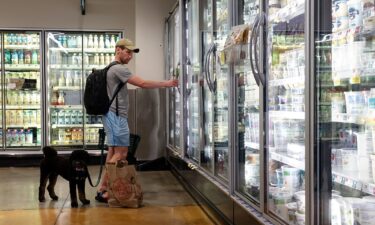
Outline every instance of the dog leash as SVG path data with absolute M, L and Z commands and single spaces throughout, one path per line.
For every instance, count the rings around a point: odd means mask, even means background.
M 89 183 L 92 187 L 96 187 L 99 185 L 102 174 L 104 161 L 104 151 L 105 145 L 104 147 L 105 136 L 105 132 L 103 128 L 100 128 L 99 131 L 99 142 L 98 146 L 101 150 L 100 164 L 100 168 L 98 177 L 97 181 L 95 185 L 93 185 L 89 171 L 86 164 L 85 168 L 86 166 L 87 175 L 89 182 Z

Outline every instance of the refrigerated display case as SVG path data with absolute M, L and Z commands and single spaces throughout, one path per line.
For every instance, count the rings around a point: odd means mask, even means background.
M 42 106 L 41 77 L 42 66 L 41 59 L 41 31 L 5 31 L 1 33 L 4 44 L 1 49 L 3 54 L 2 69 L 3 76 L 2 81 L 1 104 L 2 108 L 1 113 L 1 125 L 5 128 L 1 130 L 2 143 L 6 149 L 40 149 L 41 144 L 41 132 L 42 128 L 41 115 Z
M 305 212 L 305 160 L 306 156 L 305 143 L 306 139 L 305 130 L 305 99 L 306 94 L 305 89 L 306 76 L 305 69 L 305 57 L 306 53 L 305 48 L 305 0 L 294 0 L 292 1 L 280 1 L 276 4 L 268 4 L 267 27 L 267 67 L 268 71 L 267 94 L 267 109 L 268 115 L 266 128 L 268 157 L 268 174 L 267 181 L 268 187 L 267 202 L 269 202 L 267 209 L 270 215 L 274 215 L 279 220 L 285 223 L 292 224 L 297 223 L 303 225 L 306 217 Z M 288 213 L 287 209 L 296 209 L 294 212 Z
M 186 120 L 187 137 L 186 144 L 186 153 L 188 157 L 197 163 L 200 161 L 200 148 L 201 140 L 200 135 L 201 129 L 200 111 L 201 95 L 200 91 L 201 83 L 201 73 L 199 37 L 199 0 L 189 0 L 185 2 L 186 18 L 186 30 L 185 28 L 186 36 L 185 62 L 186 80 L 186 91 L 187 95 L 186 98 L 186 114 L 187 112 Z
M 375 194 L 375 159 L 374 155 L 375 139 L 374 115 L 375 85 L 374 61 L 375 55 L 375 22 L 375 8 L 374 1 L 362 0 L 350 0 L 348 1 L 321 1 L 321 4 L 330 10 L 321 10 L 317 12 L 317 16 L 322 16 L 326 19 L 320 25 L 315 37 L 316 85 L 316 108 L 318 117 L 316 126 L 318 149 L 319 153 L 327 159 L 322 166 L 320 176 L 329 178 L 329 183 L 318 190 L 318 195 L 325 197 L 326 201 L 321 204 L 325 212 L 321 212 L 320 224 L 359 224 L 363 225 L 374 224 Z
M 166 24 L 166 37 L 167 39 L 165 45 L 166 45 L 167 57 L 166 70 L 167 72 L 166 79 L 179 79 L 180 71 L 180 44 L 181 44 L 179 32 L 180 32 L 180 13 L 178 9 L 178 5 L 176 5 L 173 10 L 171 16 L 167 19 Z M 180 145 L 180 132 L 181 128 L 180 124 L 181 118 L 181 96 L 179 87 L 177 87 L 168 89 L 168 112 L 169 110 L 168 127 L 169 130 L 168 135 L 168 144 L 182 155 L 182 149 Z
M 70 148 L 87 148 L 85 149 L 97 148 L 99 136 L 98 130 L 102 127 L 101 116 L 86 115 L 83 105 L 83 94 L 84 82 L 93 69 L 103 68 L 111 62 L 114 58 L 115 43 L 121 36 L 121 32 L 81 32 L 49 31 L 45 33 L 46 43 L 46 82 L 47 104 L 46 115 L 48 115 L 47 120 L 47 145 Z
M 238 25 L 232 28 L 231 36 L 242 36 L 242 40 L 227 39 L 227 46 L 225 50 L 226 61 L 233 63 L 233 71 L 235 76 L 236 94 L 236 120 L 237 124 L 236 129 L 236 140 L 235 160 L 236 174 L 235 189 L 240 195 L 253 202 L 258 206 L 260 205 L 260 113 L 260 89 L 255 78 L 256 75 L 252 72 L 250 58 L 250 37 L 256 32 L 253 32 L 255 19 L 259 12 L 259 1 L 253 0 L 245 0 L 238 3 Z

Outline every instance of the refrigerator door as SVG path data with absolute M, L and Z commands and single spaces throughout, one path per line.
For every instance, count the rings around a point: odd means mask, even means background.
M 83 73 L 84 84 L 88 76 L 94 68 L 102 69 L 113 61 L 114 61 L 115 53 L 114 54 L 116 42 L 121 38 L 121 34 L 118 32 L 84 32 L 83 35 L 82 49 L 83 63 L 82 65 L 83 69 Z M 85 148 L 90 149 L 97 149 L 99 138 L 99 129 L 103 127 L 102 122 L 102 116 L 97 116 L 89 115 L 84 112 L 84 142 Z
M 3 145 L 3 125 L 3 92 L 0 92 L 0 127 L 0 149 L 3 149 L 4 146 Z M 0 38 L 0 67 L 1 81 L 3 78 L 3 74 L 2 70 L 3 66 L 3 38 Z M 7 55 L 8 59 L 6 60 L 9 60 L 10 55 Z M 0 33 L 0 37 L 4 36 L 2 35 L 4 34 Z
M 229 65 L 223 59 L 225 41 L 230 31 L 230 17 L 228 8 L 230 8 L 230 1 L 226 0 L 214 0 L 213 14 L 214 16 L 213 24 L 214 38 L 212 47 L 209 55 L 208 62 L 213 62 L 214 67 L 212 72 L 211 72 L 206 76 L 212 96 L 212 110 L 213 114 L 212 120 L 214 152 L 214 175 L 216 176 L 226 183 L 228 182 L 229 168 L 229 151 L 228 147 L 229 137 L 229 112 L 228 108 L 229 104 Z
M 236 79 L 236 104 L 237 108 L 236 113 L 237 122 L 236 135 L 237 139 L 236 162 L 236 176 L 235 189 L 238 193 L 246 198 L 259 204 L 260 198 L 260 159 L 259 161 L 260 151 L 259 117 L 260 109 L 260 91 L 253 74 L 251 68 L 249 55 L 250 51 L 249 35 L 254 34 L 253 29 L 253 25 L 255 21 L 255 17 L 259 14 L 259 1 L 255 0 L 243 0 L 238 6 L 238 22 L 241 26 L 235 26 L 232 30 L 238 34 L 248 32 L 243 41 L 235 44 L 227 48 L 226 52 L 234 66 L 234 72 Z
M 173 37 L 174 35 L 174 25 L 174 17 L 172 16 L 167 20 L 166 25 L 166 35 L 165 35 L 166 53 L 167 60 L 166 67 L 166 79 L 171 79 L 174 75 L 173 67 L 174 45 Z M 175 146 L 174 142 L 175 138 L 175 89 L 171 87 L 168 91 L 168 141 L 168 145 L 173 147 Z
M 315 90 L 317 94 L 316 105 L 318 119 L 317 126 L 317 145 L 321 163 L 319 177 L 326 178 L 324 185 L 320 185 L 319 199 L 324 199 L 320 206 L 320 224 L 374 224 L 375 208 L 375 150 L 375 66 L 374 62 L 375 56 L 375 35 L 374 31 L 375 11 L 374 1 L 358 0 L 348 1 L 320 1 L 323 10 L 317 12 L 318 17 L 324 18 L 315 37 L 315 72 L 317 76 Z
M 266 143 L 267 155 L 268 171 L 267 183 L 268 187 L 267 202 L 267 210 L 269 214 L 285 223 L 292 224 L 305 224 L 305 140 L 305 81 L 306 77 L 305 72 L 305 32 L 304 28 L 305 20 L 305 10 L 306 2 L 303 0 L 294 0 L 292 1 L 269 1 L 267 21 L 267 67 L 268 71 L 267 94 L 267 109 L 268 113 L 267 122 L 267 139 Z
M 5 145 L 7 149 L 22 148 L 40 148 L 41 144 L 41 131 L 42 127 L 41 118 L 42 98 L 40 82 L 41 78 L 41 32 L 15 31 L 4 32 L 4 68 L 5 90 L 4 94 L 5 104 L 5 128 L 6 132 Z
M 82 34 L 71 32 L 46 32 L 46 66 L 47 114 L 47 144 L 58 147 L 74 148 L 77 147 L 82 148 L 84 139 L 83 119 L 82 84 Z
M 102 127 L 101 116 L 97 116 L 85 115 L 83 103 L 83 90 L 87 76 L 90 74 L 93 68 L 103 68 L 114 60 L 114 54 L 115 44 L 120 35 L 118 32 L 96 32 L 91 33 L 87 32 L 83 33 L 79 32 L 62 32 L 46 32 L 46 43 L 47 61 L 46 72 L 47 94 L 47 133 L 47 144 L 49 145 L 67 148 L 82 148 L 85 144 L 85 148 L 92 149 L 97 149 L 99 136 L 98 129 Z
M 200 79 L 203 80 L 203 87 L 201 87 L 201 91 L 202 95 L 200 99 L 202 107 L 201 112 L 203 115 L 202 143 L 203 146 L 201 154 L 200 163 L 201 167 L 208 171 L 209 173 L 213 174 L 214 170 L 214 157 L 213 128 L 213 95 L 209 87 L 207 78 L 208 72 L 212 70 L 212 63 L 208 63 L 210 51 L 213 41 L 213 6 L 211 0 L 202 0 L 201 3 L 200 15 L 201 21 L 200 35 L 201 39 L 201 56 L 200 54 L 201 61 L 203 78 Z
M 186 56 L 185 69 L 186 73 L 187 107 L 187 135 L 188 133 L 187 142 L 187 156 L 198 163 L 200 160 L 200 89 L 200 75 L 199 38 L 199 0 L 190 0 L 186 2 L 186 30 L 185 30 L 187 38 L 186 43 L 186 48 L 185 52 Z
M 180 71 L 180 45 L 181 47 L 180 38 L 180 15 L 179 11 L 175 11 L 175 13 L 173 17 L 173 78 L 175 79 L 179 79 Z M 180 89 L 181 88 L 177 87 L 172 89 L 174 94 L 174 112 L 175 116 L 174 127 L 174 144 L 176 148 L 181 154 L 182 156 L 182 150 L 180 142 L 180 136 L 182 127 L 181 126 L 181 98 Z

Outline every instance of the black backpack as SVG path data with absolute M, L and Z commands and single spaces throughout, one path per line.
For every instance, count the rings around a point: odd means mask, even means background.
M 105 115 L 109 110 L 110 106 L 122 87 L 124 86 L 124 83 L 120 83 L 117 88 L 112 99 L 109 99 L 107 91 L 107 72 L 111 66 L 118 64 L 118 62 L 114 61 L 107 66 L 103 69 L 99 69 L 97 70 L 93 69 L 92 73 L 87 76 L 86 83 L 84 93 L 84 103 L 86 110 L 87 114 L 92 115 Z M 116 107 L 117 109 L 117 104 Z

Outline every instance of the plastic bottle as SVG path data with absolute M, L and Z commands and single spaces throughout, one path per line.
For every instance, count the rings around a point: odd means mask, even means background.
M 115 36 L 116 35 L 112 35 L 111 38 L 110 44 L 111 48 L 115 48 L 116 43 Z
M 97 53 L 95 53 L 94 58 L 94 65 L 99 65 L 99 54 Z
M 24 64 L 24 57 L 23 50 L 19 50 L 18 53 L 18 64 L 22 64 L 20 65 Z
M 65 86 L 67 87 L 71 87 L 73 84 L 73 80 L 71 75 L 71 71 L 68 70 L 66 73 L 66 78 L 65 82 L 66 82 Z
M 37 130 L 37 141 L 36 139 L 37 145 L 39 145 L 41 144 L 41 130 L 39 127 Z
M 94 35 L 93 40 L 93 48 L 98 48 L 99 47 L 99 43 L 98 36 L 96 35 Z
M 109 53 L 105 54 L 105 64 L 107 65 L 111 63 L 111 58 L 109 54 L 107 54 Z
M 82 36 L 80 35 L 78 35 L 76 39 L 76 47 L 78 48 L 82 48 Z
M 94 47 L 94 43 L 92 34 L 91 33 L 88 37 L 87 48 L 93 48 Z
M 32 56 L 31 55 L 31 51 L 29 50 L 25 50 L 24 57 L 25 60 L 24 61 L 25 64 L 31 64 L 31 60 Z
M 370 90 L 370 94 L 368 100 L 368 112 L 374 119 L 375 115 L 375 88 L 371 88 Z
M 105 65 L 106 64 L 104 54 L 102 53 L 100 53 L 99 58 L 99 64 L 101 65 Z
M 71 111 L 70 110 L 66 110 L 65 113 L 65 124 L 71 125 L 72 124 L 71 117 Z
M 59 125 L 63 125 L 66 124 L 65 121 L 65 110 L 60 110 L 58 116 L 58 123 Z
M 63 71 L 60 71 L 59 82 L 58 80 L 58 85 L 62 87 L 65 86 L 66 83 L 64 73 Z
M 11 63 L 16 65 L 17 63 L 18 65 L 18 55 L 16 50 L 13 50 L 12 52 L 11 59 Z
M 31 60 L 32 64 L 38 64 L 38 55 L 37 50 L 34 50 L 32 53 L 32 59 Z
M 111 44 L 109 35 L 107 34 L 106 33 L 105 38 L 104 43 L 105 41 L 104 45 L 105 43 L 105 48 L 111 48 Z
M 26 139 L 25 137 L 26 141 L 26 144 L 32 144 L 33 142 L 33 134 L 31 130 L 29 129 L 27 129 L 26 132 Z
M 81 82 L 80 75 L 78 71 L 75 71 L 74 79 L 73 82 L 75 87 L 80 87 L 81 86 Z
M 65 105 L 64 93 L 65 92 L 61 91 L 59 93 L 58 101 L 58 105 Z
M 53 125 L 58 124 L 58 110 L 53 110 L 52 114 L 51 115 L 51 124 Z
M 99 48 L 104 49 L 105 47 L 104 39 L 103 35 L 100 35 L 99 40 L 99 47 L 98 45 Z

